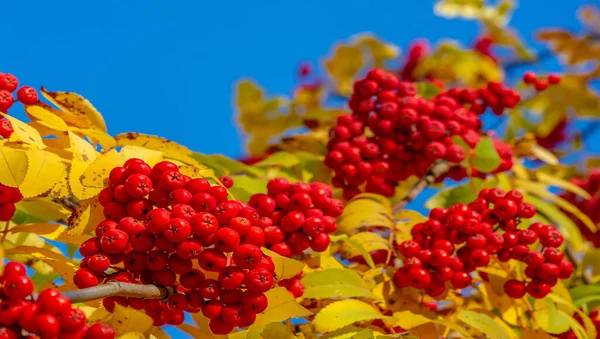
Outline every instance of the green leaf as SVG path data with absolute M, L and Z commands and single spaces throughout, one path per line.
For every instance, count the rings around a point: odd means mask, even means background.
M 60 278 L 60 274 L 56 273 L 44 274 L 38 273 L 40 272 L 35 272 L 31 278 L 32 282 L 33 282 L 37 289 L 41 289 L 46 282 L 49 281 L 53 281 L 59 278 Z
M 287 152 L 280 151 L 282 152 L 277 152 L 272 154 L 266 158 L 259 162 L 254 164 L 254 166 L 259 167 L 267 167 L 274 166 L 288 168 L 292 167 L 300 163 L 300 159 L 294 154 Z
M 267 180 L 254 178 L 247 175 L 232 175 L 231 177 L 234 182 L 234 186 L 233 186 L 227 190 L 234 196 L 236 200 L 243 201 L 249 201 L 251 195 L 258 193 L 267 193 L 266 184 L 267 186 Z
M 573 300 L 575 300 L 593 295 L 597 295 L 600 296 L 600 286 L 598 285 L 581 285 L 570 289 L 569 292 Z
M 493 143 L 491 139 L 487 137 L 482 137 L 478 144 L 476 146 L 471 161 L 472 167 L 483 173 L 489 173 L 495 170 L 500 165 L 502 161 L 495 148 Z
M 370 290 L 359 274 L 355 271 L 351 269 L 339 268 L 333 268 L 319 271 L 315 271 L 302 277 L 301 280 L 304 286 L 304 293 L 303 298 L 310 299 L 324 299 L 340 297 L 366 297 L 374 299 L 377 298 Z
M 539 326 L 545 331 L 552 334 L 558 334 L 566 331 L 570 328 L 568 317 L 562 311 L 558 310 L 555 303 L 549 298 L 535 300 L 533 316 Z
M 437 86 L 429 82 L 417 82 L 415 84 L 417 88 L 417 94 L 422 97 L 426 99 L 429 99 L 435 97 L 440 92 L 440 88 Z
M 11 222 L 17 225 L 30 224 L 38 223 L 47 221 L 48 220 L 41 219 L 39 218 L 24 212 L 20 210 L 16 210 L 16 211 L 11 220 Z
M 259 169 L 245 164 L 239 161 L 218 154 L 216 155 L 208 155 L 201 153 L 192 153 L 192 157 L 197 160 L 204 165 L 208 167 L 214 171 L 217 176 L 235 174 L 244 174 L 242 173 L 250 174 L 253 176 L 263 176 L 264 172 Z
M 368 303 L 353 299 L 348 299 L 330 304 L 321 310 L 314 318 L 312 323 L 317 332 L 324 333 L 330 332 L 358 322 L 379 319 L 386 319 L 393 320 L 392 317 L 385 316 Z

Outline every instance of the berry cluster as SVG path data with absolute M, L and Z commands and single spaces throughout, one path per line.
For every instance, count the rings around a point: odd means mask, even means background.
M 15 101 L 12 93 L 17 90 L 19 83 L 17 78 L 11 74 L 0 73 L 0 112 L 4 113 L 8 113 L 8 111 L 13 105 Z M 19 88 L 16 95 L 18 101 L 25 105 L 31 105 L 38 102 L 38 95 L 35 89 L 29 86 L 24 86 Z M 13 131 L 12 123 L 4 118 L 0 118 L 0 136 L 3 138 L 9 138 Z
M 596 330 L 597 334 L 596 339 L 600 338 L 600 322 L 599 313 L 598 309 L 594 309 L 589 312 L 588 316 L 591 320 Z M 556 336 L 557 338 L 562 339 L 577 339 L 577 336 L 572 329 Z M 579 313 L 573 313 L 573 317 L 581 326 L 586 327 Z
M 524 262 L 527 266 L 525 273 L 528 279 L 527 283 L 513 279 L 507 281 L 504 286 L 505 293 L 513 298 L 521 298 L 527 293 L 535 298 L 544 298 L 559 279 L 566 279 L 573 273 L 573 264 L 564 258 L 564 254 L 557 248 L 563 243 L 563 237 L 554 227 L 535 222 L 524 229 L 517 228 L 523 220 L 532 218 L 536 213 L 535 206 L 523 201 L 523 196 L 520 192 L 513 190 L 506 192 L 499 188 L 482 190 L 477 199 L 468 204 L 458 204 L 446 209 L 435 208 L 431 211 L 428 221 L 415 225 L 411 231 L 412 239 L 400 243 L 398 250 L 405 257 L 404 266 L 394 273 L 394 282 L 401 287 L 409 286 L 424 289 L 427 294 L 434 297 L 442 295 L 447 290 L 447 281 L 454 289 L 461 289 L 470 286 L 472 281 L 471 272 L 489 265 L 492 259 L 504 262 L 514 259 Z M 485 272 L 479 272 L 483 280 L 487 279 Z
M 414 73 L 422 58 L 426 56 L 429 52 L 429 46 L 427 40 L 417 40 L 409 46 L 408 53 L 408 57 L 403 67 L 400 72 L 401 80 L 408 81 L 413 81 L 417 80 Z
M 560 76 L 555 74 L 551 74 L 545 79 L 540 79 L 534 72 L 528 71 L 523 76 L 523 80 L 525 84 L 529 85 L 533 85 L 536 91 L 541 92 L 547 89 L 551 85 L 556 85 L 560 83 Z
M 442 159 L 457 166 L 467 155 L 465 149 L 454 143 L 453 136 L 459 136 L 473 149 L 480 140 L 482 123 L 479 116 L 489 107 L 498 115 L 507 107 L 512 107 L 520 101 L 520 94 L 500 83 L 489 83 L 487 87 L 476 90 L 453 88 L 429 100 L 419 97 L 414 83 L 401 81 L 393 74 L 380 69 L 374 69 L 368 73 L 367 77 L 354 83 L 354 92 L 349 102 L 352 114 L 338 117 L 336 126 L 331 129 L 325 164 L 336 172 L 332 180 L 334 187 L 343 188 L 345 199 L 350 199 L 362 190 L 380 194 L 388 197 L 393 196 L 396 185 L 412 175 L 423 177 L 436 160 Z M 512 161 L 508 161 L 497 169 L 504 170 L 512 165 Z M 509 146 L 497 141 L 494 145 L 503 149 Z M 460 174 L 467 175 L 465 170 L 454 173 L 453 178 Z M 513 152 L 502 152 L 511 157 Z
M 73 308 L 70 300 L 63 296 L 56 289 L 46 289 L 40 293 L 34 302 L 31 297 L 34 287 L 33 283 L 27 275 L 25 266 L 16 262 L 8 262 L 0 279 L 2 286 L 0 293 L 0 337 L 10 339 L 39 337 L 43 338 L 88 339 L 115 339 L 115 331 L 108 325 L 99 323 L 90 326 L 86 325 L 86 317 L 83 311 L 77 308 Z
M 123 166 L 112 169 L 108 179 L 110 185 L 99 194 L 99 203 L 103 206 L 106 219 L 97 226 L 94 236 L 79 247 L 84 259 L 74 277 L 74 283 L 81 288 L 97 285 L 101 279 L 177 287 L 177 293 L 166 302 L 117 297 L 105 298 L 102 302 L 110 312 L 117 303 L 144 310 L 153 319 L 156 326 L 164 324 L 180 325 L 184 319 L 184 311 L 201 312 L 210 319 L 210 328 L 214 333 L 223 334 L 230 333 L 235 326 L 245 327 L 253 323 L 257 313 L 263 312 L 267 305 L 266 292 L 273 287 L 275 268 L 270 258 L 264 256 L 260 249 L 265 243 L 266 231 L 257 211 L 246 204 L 228 199 L 228 192 L 224 187 L 210 184 L 206 179 L 189 177 L 180 173 L 178 166 L 168 161 L 159 162 L 153 167 L 138 159 L 130 159 Z M 230 188 L 234 181 L 229 177 L 220 177 L 222 183 Z M 216 279 L 206 278 L 206 271 L 219 273 Z
M 576 206 L 579 210 L 585 214 L 596 224 L 600 223 L 600 169 L 595 168 L 590 171 L 587 176 L 579 177 L 575 177 L 570 180 L 572 183 L 583 189 L 591 195 L 591 198 L 587 200 L 571 192 L 563 192 L 560 196 L 572 204 Z M 600 232 L 593 232 L 584 224 L 577 217 L 573 216 L 568 212 L 563 210 L 575 222 L 581 233 L 586 239 L 592 243 L 595 248 L 600 248 Z
M 0 221 L 10 221 L 15 213 L 16 209 L 15 204 L 20 201 L 23 197 L 21 193 L 18 188 L 9 187 L 4 185 L 0 184 Z
M 566 129 L 568 122 L 566 118 L 563 118 L 546 136 L 536 136 L 536 142 L 541 146 L 547 149 L 553 149 L 557 147 L 560 143 L 564 142 L 567 138 Z
M 269 249 L 283 256 L 289 257 L 300 254 L 309 248 L 317 252 L 324 252 L 330 244 L 329 234 L 338 229 L 334 219 L 342 214 L 344 206 L 340 200 L 332 198 L 333 192 L 331 186 L 317 182 L 309 184 L 303 183 L 290 183 L 286 178 L 277 178 L 269 181 L 267 185 L 268 194 L 254 194 L 250 199 L 249 204 L 257 210 L 260 217 L 258 223 L 264 230 L 264 240 Z

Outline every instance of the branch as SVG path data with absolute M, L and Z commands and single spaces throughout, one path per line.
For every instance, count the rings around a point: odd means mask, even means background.
M 100 299 L 107 297 L 116 296 L 130 297 L 144 299 L 154 299 L 165 300 L 174 294 L 174 288 L 170 287 L 164 287 L 156 285 L 145 285 L 113 281 L 106 284 L 96 286 L 62 293 L 63 295 L 74 303 L 85 302 Z
M 409 203 L 415 199 L 420 193 L 430 185 L 439 177 L 443 175 L 449 171 L 450 167 L 449 163 L 442 160 L 437 160 L 426 175 L 417 182 L 409 192 L 405 198 L 396 203 L 393 207 L 393 213 L 394 215 L 402 209 Z

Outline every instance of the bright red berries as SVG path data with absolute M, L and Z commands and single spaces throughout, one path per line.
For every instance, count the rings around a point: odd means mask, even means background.
M 555 85 L 559 84 L 561 79 L 559 75 L 553 74 L 548 75 L 546 79 L 540 79 L 534 72 L 528 71 L 523 76 L 523 82 L 529 85 L 533 85 L 537 92 L 541 92 L 547 89 L 551 85 Z
M 410 286 L 422 289 L 430 296 L 435 297 L 444 293 L 445 287 L 444 282 L 449 281 L 454 289 L 464 289 L 472 284 L 472 274 L 480 267 L 487 267 L 492 259 L 504 262 L 512 259 L 522 261 L 527 265 L 525 272 L 528 280 L 522 281 L 513 279 L 506 282 L 504 286 L 505 293 L 513 298 L 522 298 L 526 293 L 535 298 L 543 298 L 549 293 L 558 280 L 567 278 L 573 273 L 573 266 L 557 248 L 562 244 L 563 238 L 553 226 L 531 223 L 527 229 L 518 229 L 519 223 L 534 216 L 536 212 L 535 207 L 523 201 L 523 195 L 517 191 L 504 191 L 496 187 L 495 189 L 481 189 L 477 199 L 468 204 L 458 204 L 446 209 L 437 208 L 432 210 L 427 221 L 414 226 L 411 232 L 413 240 L 404 241 L 398 245 L 398 251 L 405 257 L 404 266 L 395 272 L 393 280 L 398 287 Z M 483 279 L 488 275 L 484 272 L 478 272 Z M 544 252 L 535 251 L 540 245 Z
M 4 113 L 8 113 L 9 109 L 13 106 L 15 99 L 12 93 L 17 90 L 19 83 L 18 79 L 13 74 L 8 74 L 0 73 L 0 112 Z M 38 102 L 38 95 L 35 89 L 29 86 L 23 86 L 17 91 L 16 95 L 18 101 L 25 105 L 32 105 Z M 0 120 L 0 135 L 4 138 L 8 138 L 12 132 L 8 133 L 7 131 L 12 129 L 9 123 L 3 122 L 6 120 Z
M 86 326 L 86 317 L 83 311 L 72 307 L 71 302 L 58 291 L 54 289 L 47 289 L 38 294 L 36 301 L 29 298 L 33 291 L 33 282 L 26 275 L 26 269 L 22 264 L 15 262 L 8 262 L 0 279 L 3 283 L 3 294 L 0 304 L 0 335 L 12 333 L 14 338 L 24 330 L 30 334 L 45 338 L 70 338 L 95 339 L 99 338 L 106 339 L 115 339 L 115 332 L 110 326 L 103 324 L 98 324 L 91 326 Z M 90 330 L 95 326 L 102 326 L 104 330 L 102 336 L 96 336 Z
M 380 69 L 374 69 L 368 73 L 367 77 L 356 82 L 349 104 L 353 114 L 338 117 L 336 126 L 331 129 L 325 164 L 334 171 L 333 186 L 344 189 L 344 199 L 350 199 L 362 191 L 377 193 L 389 197 L 393 196 L 395 187 L 400 182 L 413 175 L 420 177 L 424 176 L 436 160 L 442 159 L 453 164 L 447 176 L 459 181 L 467 175 L 466 170 L 459 165 L 468 155 L 462 147 L 454 143 L 454 136 L 461 137 L 472 150 L 480 140 L 482 122 L 479 117 L 489 106 L 497 116 L 506 108 L 514 107 L 520 100 L 519 93 L 499 83 L 491 82 L 487 87 L 476 91 L 473 96 L 466 95 L 470 90 L 454 89 L 442 93 L 429 100 L 417 96 L 415 83 L 401 81 L 393 74 Z M 512 150 L 510 146 L 496 140 L 494 144 L 504 161 L 494 172 L 504 171 L 512 166 Z M 485 176 L 481 172 L 475 176 Z M 286 203 L 280 199 L 279 205 Z
M 23 197 L 20 192 L 18 188 L 9 187 L 4 185 L 0 184 L 0 221 L 7 221 L 11 220 L 16 211 L 15 204 L 20 201 Z
M 314 250 L 323 251 L 329 246 L 330 240 L 328 234 L 336 230 L 334 218 L 343 212 L 343 204 L 332 197 L 331 188 L 324 184 L 292 184 L 280 179 L 271 180 L 267 189 L 277 194 L 253 196 L 250 204 L 228 199 L 228 191 L 222 186 L 213 186 L 204 178 L 190 178 L 181 173 L 178 166 L 168 161 L 159 162 L 153 168 L 139 159 L 129 159 L 123 166 L 112 169 L 108 177 L 109 186 L 102 190 L 98 198 L 107 219 L 98 224 L 95 230 L 96 236 L 80 245 L 80 253 L 85 257 L 73 278 L 75 285 L 81 288 L 94 286 L 103 281 L 117 280 L 125 282 L 177 286 L 178 293 L 170 297 L 167 303 L 118 297 L 104 298 L 103 303 L 108 311 L 112 311 L 116 303 L 145 311 L 153 320 L 156 327 L 165 324 L 177 325 L 183 322 L 185 312 L 201 312 L 210 319 L 209 327 L 218 333 L 225 333 L 235 327 L 252 325 L 257 315 L 267 307 L 265 293 L 275 285 L 275 264 L 261 252 L 261 247 L 268 246 L 274 251 L 290 256 L 312 246 Z M 295 297 L 303 294 L 302 284 L 296 279 L 284 284 Z M 124 273 L 106 275 L 116 266 L 125 268 Z M 227 187 L 234 183 L 228 177 L 220 177 L 221 182 Z M 219 279 L 207 279 L 205 272 L 215 272 Z M 281 247 L 286 239 L 291 244 L 287 249 Z M 282 226 L 292 234 L 287 235 Z

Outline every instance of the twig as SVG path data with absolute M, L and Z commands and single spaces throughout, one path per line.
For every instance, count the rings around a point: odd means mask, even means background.
M 131 297 L 135 298 L 152 299 L 165 300 L 174 294 L 174 289 L 170 287 L 164 287 L 156 285 L 148 285 L 119 282 L 114 281 L 105 284 L 73 291 L 63 292 L 63 295 L 74 303 L 90 301 L 100 299 L 107 297 L 116 296 Z
M 436 161 L 427 174 L 416 183 L 407 195 L 407 196 L 398 202 L 393 206 L 393 213 L 394 215 L 402 209 L 409 203 L 415 199 L 420 193 L 430 185 L 439 177 L 448 172 L 450 168 L 450 166 L 448 162 L 441 160 Z
M 10 221 L 6 221 L 5 227 L 3 232 L 2 233 L 2 238 L 0 242 L 1 243 L 3 244 L 6 238 L 9 231 Z

